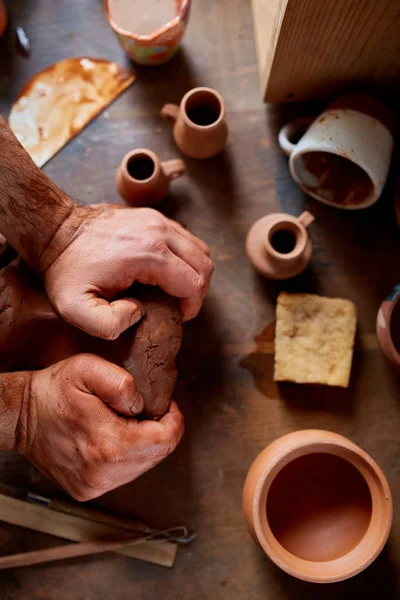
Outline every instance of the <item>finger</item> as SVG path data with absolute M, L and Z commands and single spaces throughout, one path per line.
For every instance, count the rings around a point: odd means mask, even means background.
M 200 248 L 188 239 L 177 233 L 175 235 L 171 235 L 167 242 L 170 249 L 174 254 L 186 262 L 196 270 L 198 274 L 202 276 L 209 285 L 214 269 L 212 261 L 209 258 Z
M 92 293 L 87 292 L 83 297 L 84 302 L 76 301 L 73 306 L 68 306 L 64 310 L 61 304 L 58 308 L 64 319 L 73 325 L 85 331 L 87 334 L 104 339 L 111 340 L 118 338 L 121 333 L 139 321 L 144 314 L 143 306 L 133 298 L 125 298 L 114 301 L 110 303 L 106 300 Z
M 162 417 L 159 421 L 142 421 L 136 423 L 129 424 L 137 443 L 138 437 L 149 446 L 153 446 L 156 454 L 157 449 L 165 450 L 167 446 L 167 454 L 171 453 L 176 447 L 180 441 L 184 433 L 184 418 L 175 401 L 171 401 L 170 409 L 167 414 Z
M 165 252 L 151 263 L 146 265 L 142 275 L 139 273 L 136 280 L 141 283 L 157 285 L 167 293 L 179 299 L 185 299 L 184 304 L 180 303 L 183 309 L 183 319 L 188 320 L 194 318 L 200 310 L 208 287 L 208 283 L 203 276 L 198 274 L 191 266 L 177 256 L 167 248 Z
M 141 395 L 136 386 L 135 379 L 126 371 L 122 368 L 97 356 L 89 354 L 80 354 L 70 359 L 71 378 L 73 378 L 74 384 L 82 391 L 95 395 L 101 400 L 112 407 L 116 412 L 131 417 L 140 414 L 143 410 L 144 403 Z
M 178 233 L 184 236 L 185 238 L 194 243 L 208 256 L 210 255 L 210 250 L 208 245 L 203 241 L 181 225 L 175 221 L 168 219 L 170 226 Z

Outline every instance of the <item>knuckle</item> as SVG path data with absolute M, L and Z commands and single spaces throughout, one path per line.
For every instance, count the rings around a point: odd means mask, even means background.
M 206 277 L 209 279 L 210 279 L 214 271 L 214 263 L 208 258 L 206 258 L 204 268 Z
M 132 396 L 136 391 L 136 387 L 134 378 L 129 373 L 125 372 L 119 379 L 118 388 L 118 394 L 122 396 Z
M 151 238 L 148 243 L 148 251 L 152 254 L 160 255 L 161 256 L 165 256 L 168 252 L 169 251 L 167 246 L 165 242 L 161 239 L 157 238 Z
M 119 444 L 112 438 L 102 440 L 98 447 L 97 452 L 97 462 L 103 465 L 113 465 L 118 463 L 122 461 L 121 452 L 121 448 Z
M 206 279 L 203 277 L 198 277 L 197 281 L 195 283 L 195 290 L 198 295 L 202 296 L 206 294 L 208 286 Z

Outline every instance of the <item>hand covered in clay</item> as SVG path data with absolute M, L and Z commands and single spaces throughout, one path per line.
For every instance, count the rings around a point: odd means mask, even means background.
M 183 433 L 183 418 L 174 401 L 169 411 L 160 421 L 139 421 L 118 415 L 115 411 L 131 416 L 140 413 L 143 407 L 143 400 L 137 391 L 133 377 L 121 368 L 98 357 L 88 354 L 80 354 L 40 371 L 30 372 L 31 382 L 28 393 L 25 386 L 18 424 L 15 449 L 24 455 L 46 475 L 58 481 L 75 499 L 83 501 L 94 498 L 135 479 L 161 461 L 175 449 Z
M 142 311 L 133 298 L 118 299 L 119 295 L 126 290 L 135 282 L 159 286 L 167 293 L 180 299 L 180 304 L 184 320 L 192 319 L 198 314 L 208 289 L 213 270 L 208 246 L 178 224 L 152 209 L 104 205 L 87 207 L 76 206 L 54 236 L 42 257 L 40 267 L 50 301 L 65 320 L 91 335 L 107 339 L 115 339 L 125 330 L 141 319 Z

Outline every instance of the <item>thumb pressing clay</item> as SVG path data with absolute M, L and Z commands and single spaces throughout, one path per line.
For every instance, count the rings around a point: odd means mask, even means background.
M 93 353 L 123 367 L 135 377 L 137 385 L 144 399 L 144 416 L 158 420 L 168 411 L 177 376 L 175 359 L 182 342 L 181 314 L 177 300 L 156 287 L 135 285 L 126 294 L 139 300 L 144 310 L 144 316 L 138 324 L 124 332 L 117 340 L 109 341 L 92 337 L 65 322 L 55 311 L 48 300 L 41 279 L 19 258 L 0 270 L 0 369 L 10 371 L 44 368 L 80 352 Z

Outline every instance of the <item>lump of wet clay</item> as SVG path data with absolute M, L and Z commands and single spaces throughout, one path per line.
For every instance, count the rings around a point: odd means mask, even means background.
M 138 324 L 126 331 L 116 340 L 110 341 L 97 339 L 88 335 L 65 322 L 54 310 L 48 300 L 41 280 L 22 260 L 16 259 L 0 271 L 0 368 L 4 371 L 11 371 L 44 368 L 79 352 L 89 352 L 100 356 L 123 367 L 135 377 L 137 385 L 144 399 L 144 416 L 158 420 L 168 411 L 177 376 L 175 359 L 182 342 L 181 315 L 177 301 L 158 288 L 151 286 L 135 285 L 128 293 L 140 302 L 144 310 L 144 316 Z

